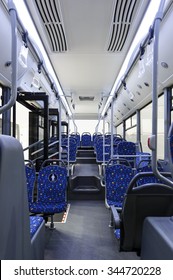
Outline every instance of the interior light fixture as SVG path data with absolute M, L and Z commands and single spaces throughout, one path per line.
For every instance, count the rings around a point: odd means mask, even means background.
M 59 82 L 56 76 L 53 68 L 46 52 L 40 38 L 32 20 L 27 9 L 25 4 L 23 0 L 13 0 L 14 4 L 15 4 L 18 15 L 18 16 L 26 29 L 28 33 L 28 35 L 31 39 L 31 40 L 39 50 L 42 55 L 44 59 L 45 64 L 48 72 L 51 76 L 53 79 L 57 89 L 59 95 L 61 99 L 63 104 L 66 109 L 69 116 L 72 116 L 72 114 L 68 104 L 65 98 L 63 91 Z
M 127 55 L 124 62 L 116 79 L 114 83 L 109 96 L 101 114 L 102 117 L 104 117 L 106 111 L 109 106 L 110 102 L 111 103 L 115 93 L 119 86 L 121 82 L 121 79 L 125 72 L 128 66 L 128 64 L 133 53 L 136 47 L 144 37 L 147 33 L 149 29 L 152 24 L 157 12 L 160 5 L 161 0 L 160 1 L 152 0 L 149 4 L 148 8 L 143 19 L 141 23 L 134 39 Z

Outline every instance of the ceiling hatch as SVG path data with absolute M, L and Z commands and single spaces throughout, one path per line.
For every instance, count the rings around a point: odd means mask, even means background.
M 116 2 L 115 0 L 115 5 L 113 17 L 111 25 L 111 30 L 110 37 L 107 50 L 110 52 L 118 52 L 122 50 L 127 38 L 131 24 L 137 0 L 133 0 L 129 1 L 125 0 L 117 0 Z
M 35 0 L 36 6 L 41 17 L 43 22 L 46 33 L 49 39 L 50 44 L 52 52 L 63 52 L 67 51 L 67 45 L 65 33 L 64 28 L 62 23 L 61 14 L 58 4 L 58 1 L 54 0 Z

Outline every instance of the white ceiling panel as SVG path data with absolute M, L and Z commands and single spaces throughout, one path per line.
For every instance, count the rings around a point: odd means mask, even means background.
M 148 0 L 43 0 L 25 0 L 39 32 L 62 87 L 64 92 L 68 96 L 72 96 L 75 107 L 74 113 L 82 118 L 88 114 L 98 114 L 98 105 L 101 99 L 102 95 L 108 96 L 126 55 L 144 13 L 149 2 Z M 56 25 L 63 27 L 67 46 L 67 50 L 53 51 L 46 25 L 51 21 L 48 17 L 52 17 L 54 21 L 49 24 L 57 27 Z M 121 51 L 108 52 L 108 48 L 111 36 L 118 36 L 117 33 L 112 34 L 113 27 L 115 32 L 127 33 L 126 37 L 120 36 L 119 39 L 124 38 L 124 43 Z M 82 95 L 85 96 L 95 96 L 94 101 L 80 101 L 78 97 Z M 44 16 L 40 14 L 43 5 L 48 8 L 44 11 Z M 56 20 L 55 11 L 59 18 L 58 23 Z M 71 98 L 67 97 L 67 101 L 71 103 Z M 46 24 L 44 21 L 46 12 Z

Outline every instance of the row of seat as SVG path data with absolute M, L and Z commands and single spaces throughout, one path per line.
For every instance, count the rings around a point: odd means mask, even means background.
M 91 134 L 89 133 L 86 133 L 82 134 L 81 139 L 86 139 L 84 141 L 84 142 L 81 141 L 81 146 L 86 147 L 92 146 L 93 145 L 96 156 L 96 160 L 98 164 L 102 164 L 103 162 L 107 162 L 110 160 L 111 156 L 111 136 L 112 135 L 108 134 L 103 137 L 103 135 L 99 134 L 94 134 L 93 139 L 94 139 L 92 144 L 91 142 Z M 78 134 L 73 133 L 68 138 L 66 134 L 64 134 L 63 133 L 61 142 L 62 144 L 62 159 L 65 161 L 69 160 L 70 163 L 75 163 L 76 161 L 77 149 L 78 149 L 80 145 L 80 135 Z M 129 161 L 131 161 L 131 165 L 134 166 L 134 163 L 136 159 L 136 145 L 135 143 L 123 140 L 120 136 L 114 135 L 113 136 L 113 154 L 116 155 L 125 155 L 127 156 Z M 135 157 L 132 156 L 134 155 Z
M 103 137 L 103 135 L 102 134 L 98 132 L 99 133 L 94 133 L 92 136 L 91 133 L 87 132 L 83 132 L 81 135 L 77 132 L 72 132 L 70 135 L 70 137 L 73 137 L 77 142 L 77 146 L 80 147 L 94 147 L 95 145 L 95 143 L 98 137 Z M 106 133 L 105 136 L 106 140 L 108 137 L 109 139 L 111 138 L 111 134 L 110 133 Z M 66 133 L 62 133 L 62 139 L 67 138 L 67 134 Z M 121 138 L 120 134 L 118 137 Z

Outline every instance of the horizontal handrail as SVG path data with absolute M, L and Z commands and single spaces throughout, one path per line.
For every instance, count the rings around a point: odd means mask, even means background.
M 40 140 L 36 142 L 23 149 L 23 151 L 30 150 L 28 149 L 32 148 L 37 145 L 42 143 L 44 140 Z

